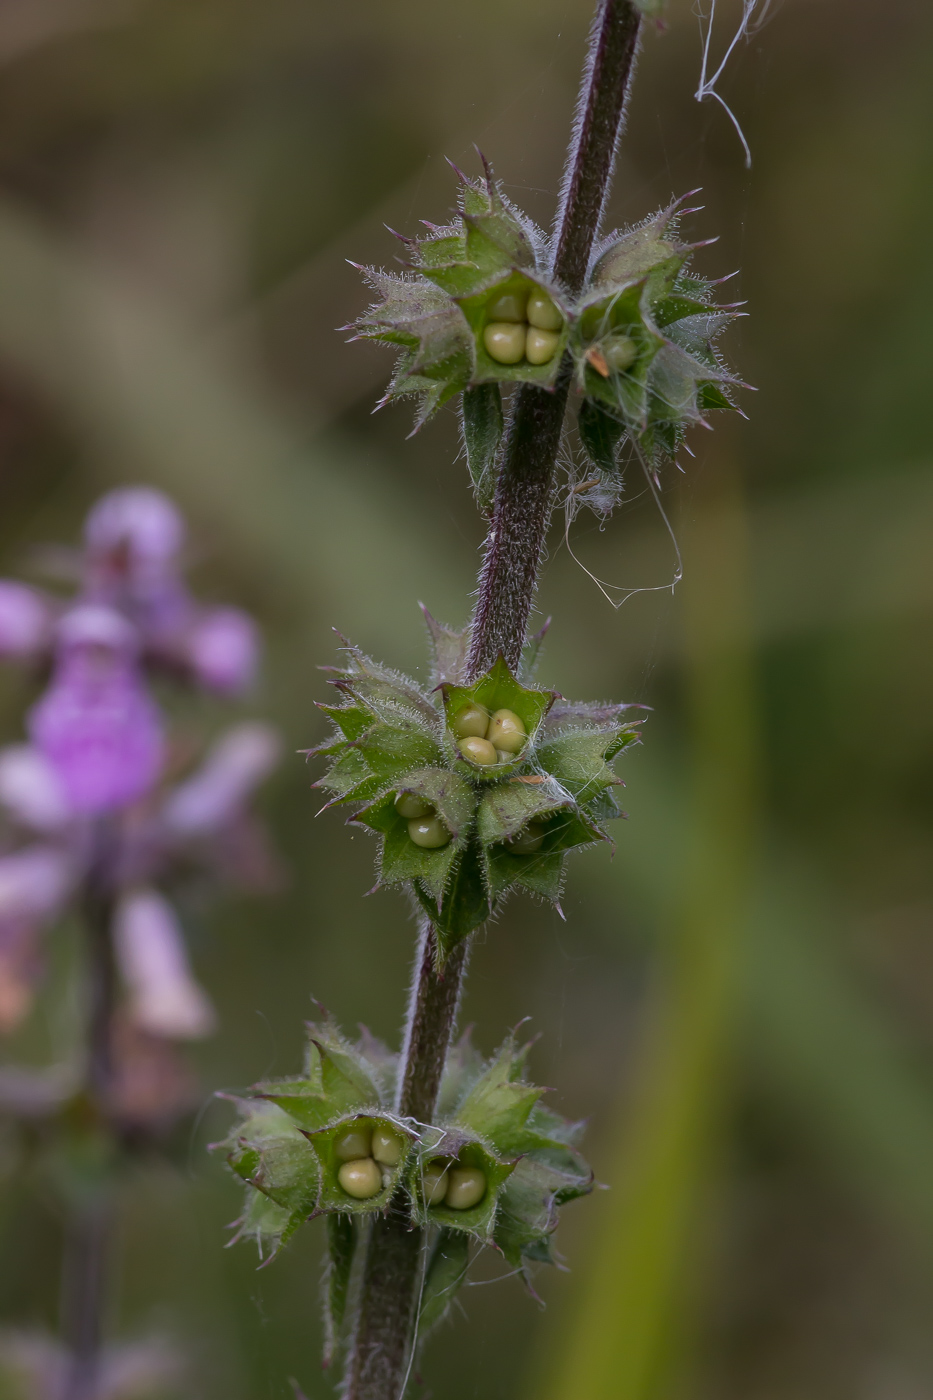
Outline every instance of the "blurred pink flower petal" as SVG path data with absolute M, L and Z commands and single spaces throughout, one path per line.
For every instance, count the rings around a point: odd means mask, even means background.
M 50 641 L 52 625 L 52 612 L 49 602 L 35 589 L 13 580 L 0 580 L 0 657 L 27 658 L 43 651 Z
M 190 666 L 199 682 L 209 689 L 224 693 L 235 693 L 247 687 L 254 678 L 258 661 L 258 635 L 254 622 L 246 613 L 236 608 L 219 607 L 201 613 L 188 634 L 186 650 Z
M 198 1039 L 210 1034 L 215 1026 L 216 1018 L 209 999 L 193 978 L 189 967 L 182 933 L 174 909 L 164 897 L 152 889 L 129 893 L 119 901 L 114 920 L 114 939 L 118 966 L 130 995 L 130 1016 L 133 1023 L 150 1034 L 173 1039 Z
M 185 541 L 185 525 L 180 513 L 168 497 L 153 488 L 141 486 L 124 488 L 110 492 L 97 502 L 86 519 L 84 532 L 87 549 L 93 555 L 124 553 L 131 567 L 134 563 L 166 563 L 178 555 Z
M 116 611 L 102 606 L 85 604 L 73 609 L 59 624 L 57 665 L 50 687 L 28 715 L 29 732 L 35 744 L 56 770 L 69 803 L 77 813 L 97 813 L 122 807 L 148 793 L 158 777 L 163 761 L 163 740 L 160 714 L 143 687 L 136 664 L 135 631 Z
M 50 846 L 36 845 L 0 857 L 0 925 L 7 921 L 31 920 L 40 921 L 57 913 L 69 894 L 74 876 L 72 860 L 66 851 Z
M 0 750 L 0 803 L 18 824 L 40 832 L 57 832 L 68 824 L 73 815 L 57 771 L 39 750 L 28 744 L 8 746 Z
M 184 836 L 208 834 L 217 831 L 237 815 L 254 789 L 275 768 L 281 753 L 281 742 L 275 730 L 260 722 L 250 722 L 232 727 L 212 747 L 200 769 L 170 794 L 162 810 L 163 821 L 173 834 Z

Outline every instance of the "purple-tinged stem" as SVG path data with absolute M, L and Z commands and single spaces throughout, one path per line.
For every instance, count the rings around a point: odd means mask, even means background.
M 61 1331 L 70 1358 L 62 1400 L 92 1400 L 97 1393 L 104 1316 L 106 1309 L 113 1208 L 106 1182 L 99 1182 L 76 1200 L 67 1224 L 61 1295 Z M 111 934 L 112 906 L 109 877 L 114 833 L 108 822 L 102 820 L 94 834 L 94 852 L 85 886 L 82 911 L 86 938 L 87 1026 L 86 1035 L 86 1089 L 97 1118 L 107 1132 L 112 1109 L 114 1065 L 113 1054 L 113 1029 L 117 982 Z
M 514 671 L 518 667 L 537 584 L 540 561 L 553 504 L 556 465 L 572 370 L 567 356 L 552 392 L 528 384 L 517 390 L 504 448 L 479 584 L 467 673 L 473 678 L 490 668 L 500 654 Z M 641 18 L 632 0 L 601 0 L 594 22 L 563 184 L 555 231 L 554 279 L 572 296 L 582 289 L 610 185 L 612 170 L 636 56 Z

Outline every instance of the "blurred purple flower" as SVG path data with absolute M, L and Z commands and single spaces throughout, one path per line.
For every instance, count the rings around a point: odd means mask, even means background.
M 24 659 L 39 653 L 48 645 L 52 629 L 52 611 L 49 601 L 35 589 L 13 580 L 0 580 L 0 657 Z
M 210 1034 L 215 1027 L 216 1017 L 208 997 L 193 978 L 187 959 L 183 935 L 173 908 L 164 897 L 152 889 L 143 889 L 124 894 L 117 907 L 114 923 L 114 943 L 119 968 L 130 995 L 129 1015 L 132 1022 L 147 1033 L 172 1039 L 198 1039 Z
M 162 767 L 164 748 L 160 715 L 141 683 L 137 666 L 137 647 L 134 629 L 115 610 L 98 605 L 82 604 L 64 616 L 58 626 L 56 666 L 51 685 L 28 715 L 29 732 L 36 746 L 55 769 L 71 807 L 76 813 L 99 813 L 120 808 L 144 796 L 154 784 Z
M 243 691 L 254 678 L 258 661 L 258 637 L 255 622 L 244 612 L 234 607 L 218 607 L 201 612 L 187 635 L 185 650 L 188 661 L 197 680 L 208 689 L 227 694 Z
M 122 554 L 127 568 L 163 566 L 177 558 L 185 540 L 185 526 L 182 516 L 170 499 L 151 487 L 127 487 L 110 492 L 97 502 L 86 519 L 84 533 L 88 554 L 96 559 L 111 559 Z
M 178 557 L 185 541 L 185 522 L 174 505 L 165 495 L 149 487 L 130 487 L 109 493 L 96 504 L 85 521 L 85 588 L 87 598 L 124 609 L 148 641 L 164 644 L 187 627 L 192 602 L 178 574 Z
M 248 722 L 231 728 L 212 747 L 200 769 L 171 792 L 162 809 L 162 823 L 175 836 L 187 837 L 212 834 L 233 820 L 243 809 L 251 793 L 276 765 L 281 754 L 281 744 L 275 729 L 258 722 Z

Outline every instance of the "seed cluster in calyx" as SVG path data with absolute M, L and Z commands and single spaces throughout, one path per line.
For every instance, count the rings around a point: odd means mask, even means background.
M 459 215 L 453 222 L 418 239 L 405 239 L 409 269 L 401 275 L 361 268 L 380 298 L 352 327 L 358 336 L 393 346 L 401 354 L 384 402 L 412 395 L 419 401 L 416 429 L 456 394 L 462 394 L 462 421 L 468 466 L 482 507 L 489 508 L 504 422 L 501 387 L 527 383 L 551 389 L 569 356 L 579 410 L 578 427 L 588 466 L 614 478 L 622 470 L 624 443 L 652 466 L 674 459 L 690 427 L 704 425 L 710 410 L 735 409 L 732 393 L 742 382 L 727 368 L 714 343 L 736 316 L 738 303 L 721 307 L 713 301 L 714 283 L 687 268 L 695 247 L 680 240 L 681 199 L 637 225 L 607 235 L 595 249 L 584 287 L 574 297 L 552 277 L 553 249 L 549 238 L 509 201 L 487 168 L 482 182 L 462 177 Z
M 551 1243 L 560 1205 L 592 1190 L 593 1176 L 575 1145 L 579 1130 L 541 1103 L 544 1091 L 526 1080 L 527 1045 L 519 1046 L 511 1035 L 493 1058 L 485 1062 L 465 1035 L 448 1056 L 433 1123 L 398 1117 L 392 1106 L 400 1059 L 366 1034 L 358 1043 L 346 1040 L 332 1020 L 310 1025 L 304 1073 L 290 1079 L 265 1081 L 236 1101 L 240 1117 L 223 1144 L 229 1166 L 246 1187 L 246 1206 L 239 1234 L 255 1238 L 262 1252 L 276 1252 L 306 1220 L 322 1214 L 327 1220 L 331 1265 L 325 1292 L 328 1332 L 334 1337 L 353 1324 L 344 1314 L 348 1283 L 365 1221 L 386 1210 L 409 1215 L 413 1226 L 429 1227 L 445 1243 L 438 1259 L 428 1260 L 424 1296 L 438 1286 L 445 1306 L 466 1273 L 471 1246 L 492 1245 L 526 1280 L 534 1263 L 553 1262 Z M 458 1261 L 453 1280 L 443 1269 L 453 1257 Z
M 620 781 L 609 764 L 616 754 L 639 737 L 625 706 L 568 702 L 512 674 L 502 660 L 468 684 L 461 679 L 468 638 L 428 619 L 435 648 L 434 687 L 428 690 L 347 646 L 348 663 L 332 680 L 343 697 L 343 705 L 322 707 L 334 722 L 335 734 L 315 751 L 328 761 L 328 771 L 317 783 L 329 791 L 331 803 L 352 805 L 354 821 L 379 835 L 378 884 L 409 886 L 438 932 L 438 958 L 441 963 L 458 940 L 483 923 L 510 890 L 518 887 L 555 902 L 559 899 L 567 851 L 609 838 L 604 824 L 620 814 L 611 792 Z
M 354 1199 L 365 1200 L 378 1195 L 389 1183 L 391 1169 L 398 1166 L 403 1152 L 403 1144 L 399 1135 L 386 1126 L 371 1125 L 362 1120 L 349 1126 L 334 1139 L 334 1154 L 341 1164 L 338 1170 L 338 1181 L 342 1189 Z
M 490 358 L 502 365 L 516 365 L 524 360 L 535 366 L 548 364 L 556 355 L 560 342 L 560 333 L 565 319 L 548 294 L 536 288 L 526 294 L 520 290 L 494 295 L 486 307 L 487 320 L 483 333 L 483 343 Z

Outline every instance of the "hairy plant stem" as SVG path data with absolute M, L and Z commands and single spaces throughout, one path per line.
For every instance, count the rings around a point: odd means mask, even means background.
M 474 677 L 492 666 L 500 654 L 514 671 L 518 667 L 537 584 L 539 565 L 553 505 L 555 470 L 571 377 L 569 355 L 552 392 L 528 384 L 517 391 L 505 440 L 474 615 L 468 673 Z M 641 17 L 632 0 L 601 0 L 593 26 L 555 229 L 554 279 L 573 296 L 581 291 L 607 196 L 638 44 Z
M 89 1400 L 97 1393 L 112 1221 L 112 1204 L 106 1180 L 76 1186 L 67 1225 L 61 1287 L 61 1332 L 70 1357 L 62 1400 Z M 97 1119 L 107 1133 L 113 1094 L 113 1025 L 116 989 L 116 977 L 111 936 L 112 906 L 108 876 L 111 832 L 103 822 L 94 834 L 95 848 L 82 900 L 87 972 L 86 1089 Z
M 569 359 L 551 393 L 527 385 L 517 392 L 507 434 L 479 586 L 467 671 L 472 678 L 489 668 L 501 653 L 513 671 L 518 667 L 536 587 L 541 554 L 553 504 L 555 470 L 570 382 Z M 607 195 L 638 42 L 641 16 L 631 0 L 600 0 L 592 31 L 555 231 L 554 278 L 575 294 L 582 286 Z M 411 1228 L 408 1204 L 400 1193 L 385 1216 L 375 1220 L 369 1240 L 359 1313 L 347 1375 L 346 1400 L 402 1400 L 415 1340 L 417 1295 L 423 1249 L 422 1232 Z M 448 958 L 440 974 L 435 967 L 436 939 L 430 924 L 422 925 L 402 1058 L 398 1111 L 424 1122 L 431 1119 L 455 1023 L 468 947 L 467 939 Z

